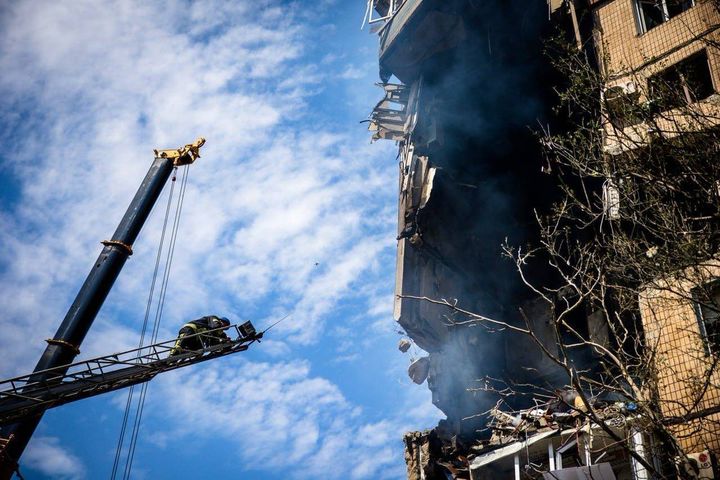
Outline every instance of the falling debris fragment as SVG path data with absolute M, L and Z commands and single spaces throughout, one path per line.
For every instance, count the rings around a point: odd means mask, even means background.
M 399 341 L 398 345 L 398 349 L 403 353 L 407 352 L 410 348 L 412 344 L 409 340 L 403 338 Z
M 413 381 L 414 382 L 419 385 L 423 383 L 427 378 L 429 373 L 430 363 L 428 357 L 421 357 L 410 364 L 408 370 L 408 374 Z

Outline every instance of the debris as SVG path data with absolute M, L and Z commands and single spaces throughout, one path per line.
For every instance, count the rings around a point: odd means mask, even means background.
M 401 240 L 405 238 L 410 238 L 414 236 L 417 232 L 417 224 L 413 222 L 406 225 L 402 232 L 397 236 L 396 240 Z
M 572 387 L 556 391 L 557 399 L 535 399 L 533 407 L 516 411 L 504 410 L 502 401 L 488 412 L 490 419 L 487 425 L 493 436 L 488 440 L 466 438 L 453 434 L 446 421 L 441 421 L 433 431 L 409 433 L 405 435 L 405 455 L 408 468 L 408 479 L 413 480 L 436 478 L 463 480 L 474 478 L 512 478 L 493 476 L 504 468 L 512 468 L 512 459 L 529 455 L 547 456 L 548 445 L 555 444 L 560 458 L 564 453 L 568 459 L 573 454 L 566 452 L 572 448 L 585 448 L 582 438 L 588 435 L 597 439 L 602 438 L 598 427 L 575 406 L 585 406 L 580 395 Z M 626 431 L 639 406 L 631 401 L 610 400 L 612 395 L 601 393 L 588 398 L 595 414 L 611 428 Z M 588 478 L 582 474 L 592 473 L 594 478 L 606 480 L 616 480 L 609 469 L 601 463 L 595 465 L 553 469 L 550 477 L 541 469 L 546 468 L 525 458 L 525 472 L 535 472 L 531 478 L 559 478 L 571 480 Z M 429 357 L 424 357 L 414 362 L 409 373 L 414 380 L 413 373 L 422 373 L 425 364 L 429 364 Z
M 421 357 L 410 364 L 408 370 L 408 374 L 413 381 L 414 382 L 419 385 L 423 383 L 427 378 L 429 372 L 430 364 L 428 357 Z
M 382 139 L 388 139 L 396 141 L 402 140 L 406 135 L 407 108 L 409 92 L 405 85 L 397 84 L 384 83 L 377 85 L 384 89 L 385 96 L 375 107 L 370 116 L 368 130 L 373 132 L 373 140 Z
M 398 349 L 402 352 L 404 353 L 408 351 L 412 344 L 409 340 L 403 338 L 399 341 L 398 345 Z

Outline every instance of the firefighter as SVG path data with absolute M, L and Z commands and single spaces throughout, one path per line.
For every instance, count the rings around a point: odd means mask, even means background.
M 231 342 L 231 339 L 222 331 L 230 327 L 230 322 L 227 318 L 210 315 L 189 322 L 183 325 L 179 331 L 178 338 L 174 346 L 170 352 L 170 356 L 178 355 L 185 350 L 201 350 L 207 347 L 218 344 Z M 195 334 L 201 334 L 195 336 L 187 337 Z

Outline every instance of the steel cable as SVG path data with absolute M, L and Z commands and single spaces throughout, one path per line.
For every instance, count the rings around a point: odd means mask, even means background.
M 168 250 L 166 255 L 164 271 L 162 278 L 159 299 L 157 304 L 151 337 L 151 343 L 156 343 L 164 307 L 177 238 L 179 228 L 180 218 L 182 212 L 189 172 L 189 168 L 185 167 L 183 170 L 183 174 L 172 226 Z M 137 444 L 149 383 L 142 384 L 136 409 L 129 447 L 124 471 L 123 480 L 129 480 Z
M 140 338 L 138 348 L 143 347 L 155 289 L 158 272 L 162 255 L 167 228 L 169 218 L 175 189 L 177 170 L 173 175 L 162 227 L 161 236 L 157 251 L 155 264 L 147 301 L 143 324 Z M 118 468 L 120 463 L 128 421 L 134 397 L 134 386 L 129 387 L 121 428 L 115 454 L 110 480 L 116 480 Z

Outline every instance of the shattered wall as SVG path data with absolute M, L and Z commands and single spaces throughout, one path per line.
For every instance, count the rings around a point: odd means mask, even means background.
M 449 308 L 409 296 L 452 301 L 464 309 L 512 323 L 521 322 L 516 309 L 529 298 L 529 290 L 521 282 L 512 262 L 503 257 L 502 244 L 525 245 L 537 229 L 532 208 L 549 204 L 552 197 L 549 178 L 541 173 L 540 148 L 530 125 L 543 126 L 552 102 L 550 69 L 541 49 L 550 27 L 547 3 L 522 0 L 407 1 L 380 33 L 380 74 L 386 96 L 377 106 L 370 120 L 374 136 L 400 142 L 397 272 L 395 318 L 418 346 L 429 353 L 426 369 L 415 369 L 413 376 L 425 371 L 434 402 L 447 416 L 451 431 L 473 436 L 486 420 L 481 414 L 491 408 L 499 398 L 482 390 L 485 379 L 520 380 L 534 367 L 533 379 L 551 384 L 552 368 L 538 364 L 537 348 L 520 336 L 479 326 L 456 325 L 467 318 L 452 315 Z M 547 322 L 547 311 L 538 311 L 538 322 Z M 392 74 L 401 81 L 389 83 Z

